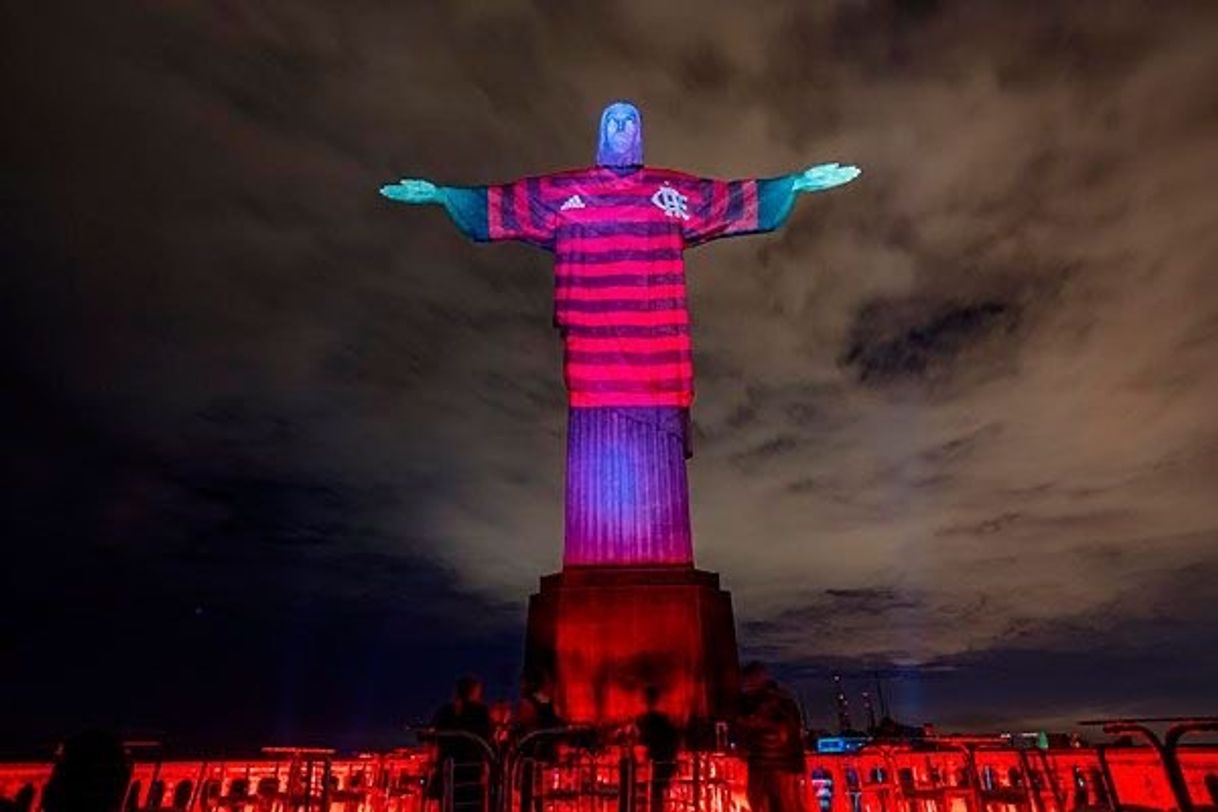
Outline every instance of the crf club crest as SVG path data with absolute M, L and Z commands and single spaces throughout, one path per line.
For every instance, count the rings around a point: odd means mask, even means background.
M 688 197 L 682 194 L 665 182 L 657 190 L 651 198 L 652 203 L 662 210 L 667 217 L 674 218 L 679 217 L 685 220 L 690 220 L 688 209 Z

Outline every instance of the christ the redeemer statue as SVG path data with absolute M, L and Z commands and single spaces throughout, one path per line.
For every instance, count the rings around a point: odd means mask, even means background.
M 861 174 L 858 168 L 831 163 L 771 179 L 713 180 L 644 165 L 641 117 L 632 103 L 615 102 L 601 116 L 596 165 L 485 187 L 440 186 L 425 180 L 407 179 L 381 188 L 382 196 L 408 204 L 441 204 L 462 233 L 477 241 L 519 240 L 555 254 L 554 321 L 565 345 L 564 374 L 569 400 L 564 567 L 693 565 L 686 459 L 689 455 L 689 411 L 694 395 L 691 339 L 683 251 L 716 238 L 772 231 L 787 221 L 797 195 L 845 184 Z

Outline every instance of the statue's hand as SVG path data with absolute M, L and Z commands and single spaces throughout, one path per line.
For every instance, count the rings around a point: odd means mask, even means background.
M 837 163 L 827 163 L 810 167 L 797 175 L 794 181 L 794 191 L 799 192 L 815 192 L 846 184 L 858 177 L 862 173 L 858 167 L 851 165 L 841 165 Z
M 397 183 L 386 185 L 380 188 L 381 195 L 392 200 L 409 204 L 426 204 L 442 202 L 442 196 L 438 186 L 426 180 L 416 179 L 403 179 Z

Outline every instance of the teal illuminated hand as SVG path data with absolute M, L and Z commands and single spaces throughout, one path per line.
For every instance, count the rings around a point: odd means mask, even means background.
M 841 165 L 837 163 L 827 163 L 810 167 L 795 177 L 793 187 L 795 192 L 813 192 L 820 191 L 848 183 L 856 178 L 862 173 L 858 167 L 851 165 Z
M 383 186 L 379 190 L 381 195 L 392 200 L 409 204 L 430 204 L 443 202 L 443 194 L 439 187 L 429 181 L 420 179 L 403 179 L 397 183 Z

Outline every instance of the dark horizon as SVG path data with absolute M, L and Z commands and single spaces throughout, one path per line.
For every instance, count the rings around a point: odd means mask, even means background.
M 803 198 L 782 233 L 701 248 L 687 255 L 697 377 L 691 481 L 695 555 L 733 593 L 742 659 L 763 658 L 802 698 L 816 727 L 833 727 L 832 673 L 852 675 L 855 723 L 866 673 L 891 674 L 888 697 L 900 721 L 955 730 L 1063 728 L 1082 718 L 1218 712 L 1218 364 L 1218 199 L 1208 178 L 1218 161 L 1217 5 L 1110 2 L 1102 14 L 1071 6 L 841 0 L 820 7 L 630 0 L 589 11 L 558 2 L 330 5 L 304 0 L 281 10 L 185 2 L 159 7 L 61 2 L 5 10 L 5 153 L 0 421 L 7 451 L 0 609 L 0 753 L 30 754 L 87 725 L 113 726 L 190 751 L 290 743 L 387 748 L 446 698 L 457 674 L 480 673 L 492 697 L 509 696 L 519 680 L 526 596 L 561 563 L 564 405 L 549 258 L 523 246 L 470 246 L 439 211 L 397 206 L 377 196 L 379 185 L 412 175 L 454 184 L 498 181 L 593 162 L 599 109 L 616 97 L 634 100 L 646 121 L 647 162 L 725 178 L 771 176 L 827 160 L 860 164 L 865 174 L 843 192 Z

